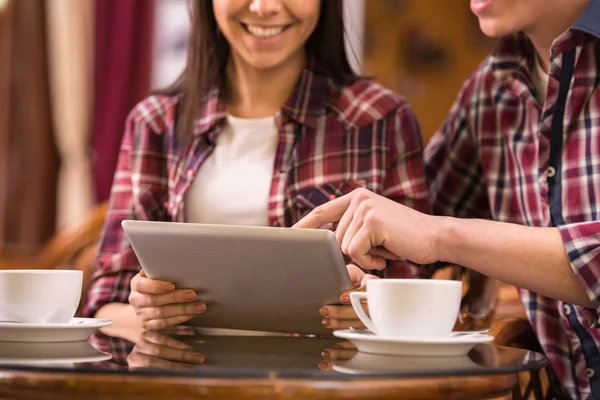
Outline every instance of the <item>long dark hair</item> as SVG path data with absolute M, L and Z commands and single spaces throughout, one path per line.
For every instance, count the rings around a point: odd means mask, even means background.
M 182 74 L 172 86 L 159 92 L 182 95 L 178 109 L 177 137 L 181 139 L 189 139 L 192 134 L 196 109 L 199 101 L 215 83 L 220 84 L 224 76 L 223 72 L 229 57 L 230 47 L 225 37 L 220 33 L 214 13 L 212 0 L 192 0 L 191 5 L 191 32 L 188 46 L 187 63 Z M 347 84 L 359 78 L 351 68 L 345 49 L 344 32 L 344 17 L 343 0 L 321 0 L 319 21 L 305 45 L 306 57 L 314 61 L 314 72 L 327 76 L 339 84 Z

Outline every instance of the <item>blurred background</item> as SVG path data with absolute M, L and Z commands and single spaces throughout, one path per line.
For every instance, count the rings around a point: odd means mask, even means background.
M 78 220 L 108 198 L 125 118 L 130 109 L 152 89 L 167 85 L 177 76 L 184 64 L 188 29 L 187 0 L 0 0 L 0 259 L 19 259 L 36 256 L 56 232 Z M 463 81 L 493 48 L 494 43 L 482 35 L 466 1 L 430 0 L 346 0 L 348 42 L 355 68 L 407 97 L 419 118 L 425 142 L 439 128 Z

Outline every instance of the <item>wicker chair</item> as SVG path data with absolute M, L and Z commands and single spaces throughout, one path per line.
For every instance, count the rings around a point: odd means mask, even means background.
M 31 259 L 6 259 L 0 258 L 0 270 L 15 269 L 74 269 L 83 271 L 84 275 L 83 280 L 82 295 L 79 308 L 76 315 L 80 315 L 82 307 L 86 300 L 89 285 L 94 266 L 94 260 L 98 241 L 101 234 L 108 207 L 106 202 L 97 206 L 80 219 L 58 231 L 43 248 L 38 255 Z

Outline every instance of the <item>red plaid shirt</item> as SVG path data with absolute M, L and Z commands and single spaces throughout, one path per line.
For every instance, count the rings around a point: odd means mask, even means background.
M 124 339 L 108 336 L 96 330 L 88 339 L 88 342 L 98 351 L 111 354 L 112 358 L 109 360 L 91 363 L 86 363 L 85 367 L 90 367 L 94 369 L 111 370 L 127 371 L 129 368 L 127 359 L 129 355 L 133 350 L 134 344 Z
M 422 141 L 415 116 L 403 98 L 371 81 L 360 80 L 347 87 L 340 87 L 331 80 L 305 69 L 293 93 L 276 117 L 279 135 L 268 207 L 269 223 L 273 226 L 291 226 L 316 206 L 359 187 L 363 187 L 401 203 L 425 212 L 429 211 L 428 192 L 422 157 Z M 174 124 L 178 97 L 152 96 L 140 103 L 128 117 L 111 195 L 109 211 L 100 243 L 97 265 L 84 313 L 91 317 L 103 305 L 114 302 L 127 302 L 130 291 L 130 281 L 141 267 L 121 228 L 121 221 L 129 219 L 185 222 L 185 194 L 202 164 L 212 152 L 216 138 L 221 132 L 226 121 L 226 111 L 219 91 L 216 87 L 202 100 L 191 143 L 183 143 L 174 136 Z M 396 261 L 384 274 L 395 277 L 426 276 L 429 271 Z
M 554 373 L 572 398 L 591 399 L 590 381 L 600 378 L 597 365 L 588 365 L 583 355 L 581 335 L 586 335 L 596 350 L 600 345 L 600 332 L 597 324 L 600 307 L 600 89 L 600 31 L 594 36 L 572 28 L 555 41 L 552 51 L 549 85 L 544 105 L 537 102 L 531 76 L 534 63 L 534 49 L 526 36 L 518 35 L 503 39 L 493 55 L 486 59 L 465 83 L 443 126 L 425 149 L 426 169 L 435 213 L 468 218 L 482 218 L 531 226 L 551 227 L 547 180 L 551 124 L 556 107 L 563 52 L 577 48 L 574 75 L 565 107 L 562 170 L 556 172 L 562 183 L 562 209 L 565 225 L 559 227 L 573 269 L 596 309 L 577 307 L 520 289 L 520 295 L 528 317 L 548 358 Z M 570 315 L 582 326 L 579 336 L 569 319 Z M 596 28 L 600 17 L 599 2 L 595 0 L 595 17 Z

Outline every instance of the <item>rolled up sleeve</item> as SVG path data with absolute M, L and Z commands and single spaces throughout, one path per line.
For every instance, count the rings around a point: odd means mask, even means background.
M 593 317 L 595 327 L 600 327 L 599 319 L 600 313 L 600 221 L 585 222 L 573 224 L 569 224 L 559 227 L 562 238 L 572 269 L 579 279 L 594 306 L 595 310 Z

